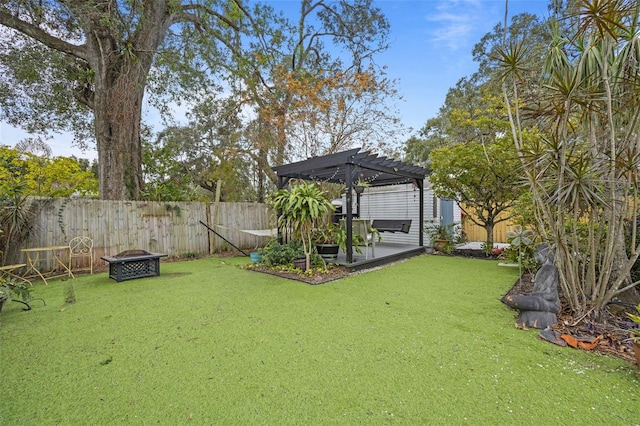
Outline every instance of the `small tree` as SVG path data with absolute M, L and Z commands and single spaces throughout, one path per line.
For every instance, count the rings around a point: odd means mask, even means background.
M 278 225 L 281 229 L 291 229 L 294 237 L 302 240 L 306 261 L 306 269 L 310 269 L 310 263 L 311 253 L 313 249 L 313 240 L 312 236 L 314 228 L 334 207 L 326 196 L 324 191 L 320 190 L 316 185 L 312 183 L 302 182 L 301 184 L 294 186 L 290 189 L 282 189 L 273 194 L 270 198 L 270 205 L 279 212 Z
M 639 2 L 584 0 L 569 3 L 565 19 L 558 16 L 549 26 L 552 39 L 546 55 L 547 65 L 540 76 L 532 76 L 525 42 L 511 39 L 505 35 L 502 47 L 495 54 L 498 73 L 503 83 L 503 93 L 511 124 L 511 132 L 532 196 L 535 215 L 542 238 L 554 246 L 556 257 L 555 262 L 560 272 L 560 286 L 575 317 L 599 317 L 613 298 L 637 287 L 640 282 L 631 280 L 629 272 L 640 255 L 637 233 L 639 184 L 638 173 L 639 148 L 638 144 L 640 100 L 638 93 L 640 77 L 640 59 L 638 52 L 640 6 Z M 528 116 L 536 121 L 537 127 L 523 125 L 523 118 Z M 627 238 L 630 243 L 630 254 L 624 252 Z
M 430 155 L 432 172 L 430 180 L 437 196 L 455 200 L 468 215 L 469 219 L 487 231 L 487 247 L 493 247 L 493 230 L 495 225 L 510 218 L 508 212 L 524 189 L 519 183 L 519 163 L 511 142 L 504 138 L 488 145 L 472 142 L 465 145 L 460 144 L 436 149 Z

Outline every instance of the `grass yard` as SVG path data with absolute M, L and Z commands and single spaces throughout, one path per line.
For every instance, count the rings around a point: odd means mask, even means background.
M 342 424 L 519 424 L 523 425 L 588 423 L 615 425 L 640 424 L 640 376 L 636 366 L 625 361 L 552 345 L 537 338 L 537 330 L 523 331 L 514 328 L 515 315 L 498 301 L 517 279 L 517 270 L 499 267 L 492 261 L 426 255 L 378 270 L 315 286 L 242 269 L 248 258 L 214 258 L 162 264 L 162 276 L 115 283 L 102 273 L 65 282 L 54 280 L 47 286 L 37 284 L 33 296 L 45 298 L 47 305 L 35 301 L 33 311 L 23 312 L 19 303 L 6 303 L 0 316 L 0 425 L 93 424 Z M 67 283 L 74 282 L 77 304 L 64 305 Z

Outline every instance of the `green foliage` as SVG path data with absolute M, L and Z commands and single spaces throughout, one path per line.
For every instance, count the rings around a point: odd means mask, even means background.
M 273 240 L 264 247 L 259 250 L 261 257 L 261 262 L 269 266 L 291 265 L 295 259 L 304 257 L 305 253 L 302 244 L 300 240 L 295 240 L 281 245 L 277 240 Z
M 52 158 L 42 157 L 26 152 L 22 152 L 9 147 L 0 145 L 0 195 L 15 193 L 17 187 L 20 187 L 20 193 L 25 196 L 32 195 L 46 197 L 67 197 L 73 194 L 86 195 L 97 195 L 98 189 L 98 181 L 93 172 L 87 168 L 86 160 L 82 161 L 72 157 L 58 157 Z
M 346 242 L 347 235 L 345 229 L 339 225 L 331 222 L 319 227 L 318 227 L 313 230 L 312 237 L 313 241 L 317 244 L 337 244 L 343 246 Z
M 556 248 L 556 262 L 560 270 L 560 286 L 576 318 L 603 315 L 608 301 L 638 285 L 628 278 L 640 252 L 636 233 L 630 236 L 632 247 L 627 251 L 625 246 L 628 219 L 633 223 L 637 220 L 638 179 L 637 112 L 640 107 L 640 99 L 637 95 L 637 83 L 640 70 L 638 59 L 638 18 L 640 10 L 637 2 L 582 1 L 568 3 L 566 11 L 558 12 L 549 24 L 547 35 L 550 41 L 539 56 L 547 61 L 540 67 L 524 47 L 522 34 L 505 33 L 502 41 L 496 44 L 494 65 L 510 112 L 511 136 L 523 161 L 525 177 L 532 195 L 537 231 Z
M 182 127 L 171 126 L 159 133 L 155 142 L 144 142 L 144 171 L 147 190 L 144 198 L 171 200 L 213 200 L 220 184 L 220 201 L 256 201 L 256 193 L 252 183 L 253 159 L 242 149 L 240 111 L 234 99 L 218 100 L 211 93 L 195 107 L 189 115 L 190 119 L 187 125 Z
M 10 301 L 13 300 L 27 301 L 31 300 L 31 292 L 32 290 L 31 285 L 25 282 L 11 278 L 8 278 L 4 276 L 0 276 L 0 300 Z
M 343 219 L 340 224 L 329 223 L 314 229 L 312 235 L 312 240 L 317 244 L 336 244 L 344 251 L 346 251 L 347 237 L 346 226 Z M 358 254 L 363 254 L 361 247 L 365 245 L 365 241 L 362 235 L 354 234 L 352 237 L 352 244 Z M 376 230 L 374 230 L 374 235 L 375 233 L 380 240 L 380 233 Z
M 455 247 L 455 244 L 453 240 L 454 236 L 454 230 L 455 224 L 450 224 L 444 225 L 431 220 L 430 222 L 427 222 L 423 230 L 429 239 L 432 246 L 442 253 L 448 254 L 452 253 Z
M 27 240 L 34 230 L 33 218 L 35 217 L 35 213 L 41 203 L 32 199 L 23 194 L 25 186 L 25 182 L 20 182 L 10 189 L 8 193 L 0 194 L 0 230 L 0 263 L 3 264 L 15 262 L 19 253 L 11 248 L 19 247 Z
M 515 225 L 511 230 L 507 231 L 507 238 L 510 245 L 504 252 L 504 256 L 508 261 L 519 264 L 520 270 L 524 269 L 530 272 L 534 271 L 538 266 L 535 259 L 535 232 L 529 229 L 523 229 L 523 227 L 519 225 Z
M 527 229 L 523 229 L 521 225 L 515 225 L 512 230 L 507 231 L 506 235 L 511 245 L 519 248 L 522 247 L 532 246 L 535 238 L 535 233 L 531 230 Z
M 465 205 L 465 210 L 472 213 L 469 218 L 487 230 L 489 244 L 493 242 L 492 228 L 495 224 L 509 219 L 508 211 L 524 189 L 520 184 L 520 164 L 511 141 L 507 138 L 501 138 L 488 145 L 476 142 L 454 145 L 437 149 L 430 153 L 432 173 L 429 178 L 437 196 L 454 200 Z
M 638 313 L 638 315 L 633 314 L 631 313 L 627 313 L 627 316 L 636 324 L 636 328 L 632 331 L 632 335 L 631 339 L 635 342 L 640 344 L 640 304 L 635 308 Z
M 335 209 L 322 190 L 313 183 L 309 183 L 304 181 L 288 189 L 282 189 L 272 194 L 269 199 L 272 208 L 278 212 L 278 226 L 282 229 L 291 229 L 293 238 L 302 240 L 304 250 L 306 257 L 307 269 L 310 269 L 310 256 L 313 249 L 313 242 L 312 237 L 314 228 L 326 218 L 329 212 Z
M 441 224 L 435 221 L 428 221 L 423 228 L 423 232 L 426 234 L 430 241 L 441 240 L 452 241 L 453 237 L 453 229 L 456 224 L 446 224 L 448 225 Z
M 0 46 L 0 118 L 33 132 L 74 131 L 79 142 L 98 137 L 101 173 L 101 197 L 110 199 L 139 198 L 143 186 L 141 136 L 145 130 L 140 121 L 144 99 L 159 110 L 165 122 L 171 123 L 174 106 L 199 101 L 189 114 L 200 126 L 178 130 L 195 136 L 188 147 L 189 155 L 183 170 L 193 185 L 204 187 L 226 177 L 224 200 L 262 199 L 269 186 L 265 180 L 274 177 L 270 166 L 303 152 L 318 154 L 366 139 L 383 146 L 398 133 L 400 122 L 386 101 L 397 97 L 393 82 L 373 60 L 374 54 L 388 48 L 389 22 L 371 0 L 300 2 L 299 15 L 290 19 L 267 2 L 245 5 L 241 2 L 158 0 L 144 8 L 138 0 L 117 2 L 105 8 L 91 4 L 71 8 L 63 2 L 49 2 L 45 8 L 37 2 L 20 1 L 3 3 L 0 23 L 3 27 Z M 178 174 L 159 177 L 151 191 L 143 196 L 156 199 L 185 199 L 178 183 L 169 186 L 166 181 L 177 178 Z M 210 114 L 207 121 L 201 118 L 218 106 L 223 106 L 220 114 Z M 243 117 L 248 110 L 258 113 L 254 121 Z M 75 43 L 94 38 L 94 43 Z

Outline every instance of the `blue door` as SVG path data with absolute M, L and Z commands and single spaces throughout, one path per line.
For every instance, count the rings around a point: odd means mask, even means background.
M 453 200 L 441 199 L 440 202 L 440 216 L 442 225 L 449 225 L 454 223 L 454 204 Z

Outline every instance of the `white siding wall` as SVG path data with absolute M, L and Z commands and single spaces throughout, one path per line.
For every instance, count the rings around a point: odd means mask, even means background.
M 394 220 L 413 219 L 409 234 L 399 232 L 394 233 L 388 232 L 381 232 L 382 242 L 401 244 L 419 244 L 419 234 L 424 226 L 419 223 L 419 191 L 412 184 L 370 188 L 366 188 L 361 197 L 361 206 L 360 213 L 362 218 L 374 220 L 379 219 L 390 219 Z M 434 195 L 429 181 L 425 178 L 424 189 L 424 216 L 425 222 L 440 221 L 440 202 Z M 454 223 L 461 223 L 461 210 L 454 202 Z M 425 235 L 424 242 L 425 246 L 430 243 Z M 355 193 L 353 211 L 356 212 L 355 199 Z M 347 213 L 345 207 L 342 213 Z
M 361 197 L 360 217 L 373 220 L 378 219 L 389 219 L 394 220 L 411 219 L 412 223 L 409 234 L 398 232 L 394 233 L 388 232 L 381 232 L 382 242 L 402 244 L 419 244 L 419 233 L 422 227 L 419 223 L 419 206 L 420 198 L 418 189 L 411 184 L 372 188 L 366 188 Z M 434 199 L 429 183 L 425 179 L 424 200 L 424 212 L 425 220 L 430 221 L 433 217 L 433 205 Z M 355 193 L 354 195 L 354 213 L 355 209 Z M 347 212 L 345 207 L 342 212 Z

